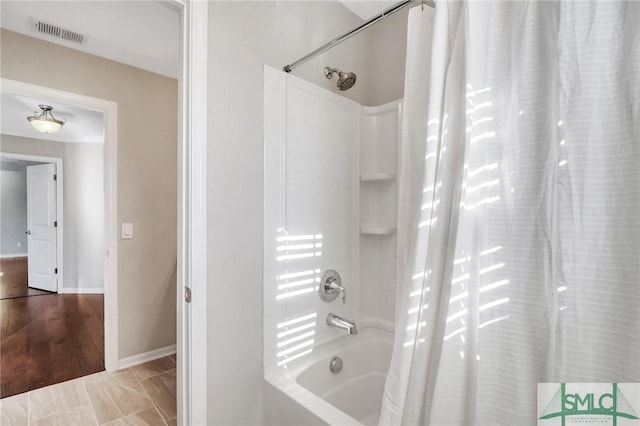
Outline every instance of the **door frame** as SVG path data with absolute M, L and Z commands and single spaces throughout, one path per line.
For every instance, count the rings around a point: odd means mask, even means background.
M 179 79 L 178 124 L 178 209 L 177 286 L 177 416 L 179 424 L 207 424 L 207 234 L 207 102 L 208 2 L 199 0 L 155 0 L 178 11 L 180 23 L 180 55 L 181 71 Z M 105 366 L 108 372 L 117 370 L 119 361 L 118 342 L 117 246 L 118 240 L 117 193 L 117 103 L 37 86 L 2 78 L 0 82 L 1 90 L 31 96 L 43 96 L 103 112 L 105 120 L 105 236 L 106 253 L 105 276 Z M 192 291 L 192 302 L 187 304 L 184 297 L 187 287 Z
M 53 157 L 36 155 L 20 154 L 16 153 L 0 152 L 0 158 L 29 161 L 50 164 L 54 164 L 56 167 L 56 218 L 57 222 L 56 235 L 56 264 L 58 269 L 58 273 L 56 279 L 56 288 L 58 295 L 64 292 L 63 282 L 64 272 L 63 252 L 64 218 L 63 213 L 64 209 L 63 200 L 63 184 L 64 180 L 63 165 L 63 159 L 59 157 Z
M 104 233 L 105 255 L 104 280 L 104 328 L 105 350 L 105 370 L 110 371 L 117 371 L 119 362 L 118 339 L 118 259 L 117 255 L 118 245 L 117 186 L 117 103 L 110 101 L 5 78 L 0 78 L 0 91 L 12 94 L 47 99 L 51 101 L 75 105 L 87 109 L 103 113 L 104 119 L 104 165 L 105 229 Z
M 200 0 L 156 0 L 178 11 L 180 22 L 181 71 L 179 81 L 178 216 L 177 297 L 177 424 L 192 425 L 202 425 L 207 424 L 207 228 L 207 78 L 208 2 Z M 185 302 L 185 293 L 189 289 L 192 295 L 191 303 Z

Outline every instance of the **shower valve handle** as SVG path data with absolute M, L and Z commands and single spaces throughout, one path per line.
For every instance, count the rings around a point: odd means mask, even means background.
M 341 277 L 336 271 L 332 270 L 327 270 L 322 276 L 320 283 L 319 290 L 319 294 L 321 299 L 326 302 L 330 302 L 334 300 L 341 294 L 343 304 L 346 303 L 346 291 L 344 287 L 341 282 Z
M 338 295 L 342 294 L 342 303 L 345 304 L 346 302 L 346 290 L 341 284 L 337 282 L 337 279 L 333 278 L 329 278 L 325 281 L 324 286 L 325 292 L 330 295 Z

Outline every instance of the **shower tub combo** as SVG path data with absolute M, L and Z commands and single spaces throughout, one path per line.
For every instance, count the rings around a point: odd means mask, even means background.
M 264 132 L 264 209 L 263 310 L 264 425 L 378 425 L 386 378 L 392 354 L 395 301 L 397 174 L 397 154 L 402 104 L 399 100 L 376 106 L 366 106 L 265 65 Z M 356 74 L 325 66 L 323 72 L 328 80 L 337 75 L 337 89 L 344 92 L 356 84 Z M 286 67 L 290 71 L 299 61 Z
M 264 400 L 264 425 L 374 425 L 378 422 L 386 377 L 392 355 L 395 313 L 396 195 L 397 151 L 401 101 L 368 107 L 270 67 L 265 67 L 265 136 L 263 332 Z M 355 74 L 339 72 L 339 90 L 355 82 Z M 330 295 L 321 291 L 328 276 Z
M 378 422 L 385 382 L 393 347 L 393 323 L 395 319 L 395 283 L 396 158 L 401 102 L 397 101 L 374 107 L 365 107 L 353 101 L 272 68 L 265 67 L 265 183 L 263 317 L 264 425 L 374 425 Z M 331 295 L 323 294 L 321 289 L 328 276 L 333 287 Z M 343 72 L 342 80 L 350 77 Z
M 364 328 L 356 335 L 346 335 L 315 348 L 311 356 L 293 361 L 284 368 L 275 366 L 265 369 L 265 378 L 268 384 L 265 391 L 265 424 L 278 425 L 377 425 L 379 416 L 385 381 L 391 357 L 393 340 L 390 333 L 371 328 Z M 334 373 L 336 364 L 341 365 L 343 369 Z

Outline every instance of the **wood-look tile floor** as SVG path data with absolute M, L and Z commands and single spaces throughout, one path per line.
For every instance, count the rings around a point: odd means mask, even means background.
M 95 373 L 104 370 L 104 295 L 53 294 L 0 300 L 0 398 L 33 390 L 42 387 Z
M 128 425 L 176 425 L 176 369 L 175 356 L 172 355 L 112 373 L 102 372 L 50 386 L 0 400 L 0 424 L 4 426 L 61 425 L 68 426 L 103 425 L 115 426 Z

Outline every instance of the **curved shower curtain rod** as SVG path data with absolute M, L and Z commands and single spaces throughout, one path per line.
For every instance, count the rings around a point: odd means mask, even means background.
M 326 43 L 305 56 L 290 64 L 283 67 L 283 71 L 290 73 L 294 68 L 345 41 L 364 30 L 370 26 L 402 9 L 407 6 L 413 3 L 421 3 L 434 9 L 435 3 L 431 0 L 424 0 L 420 1 L 416 0 L 404 0 L 392 6 L 380 14 L 372 18 L 354 29 L 349 31 L 338 37 Z

